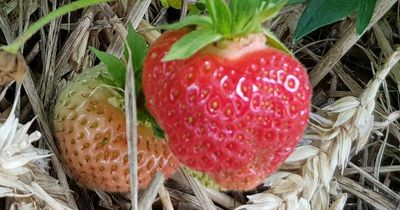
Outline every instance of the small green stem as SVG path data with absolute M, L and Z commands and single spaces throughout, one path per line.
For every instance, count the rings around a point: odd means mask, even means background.
M 49 23 L 51 21 L 57 18 L 70 12 L 90 6 L 101 3 L 105 3 L 114 0 L 79 0 L 59 8 L 54 11 L 51 12 L 34 23 L 21 35 L 11 44 L 7 46 L 0 48 L 11 53 L 16 54 L 24 43 L 38 31 L 45 25 Z

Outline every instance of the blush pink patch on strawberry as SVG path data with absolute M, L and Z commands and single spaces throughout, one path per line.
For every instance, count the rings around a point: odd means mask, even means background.
M 119 100 L 123 100 L 122 96 L 107 85 L 101 79 L 100 73 L 105 71 L 104 66 L 95 66 L 76 76 L 60 93 L 54 111 L 54 125 L 61 154 L 72 174 L 79 183 L 88 188 L 110 192 L 128 192 L 130 188 L 130 177 L 125 130 L 125 115 L 122 108 L 115 104 L 109 102 L 111 98 Z M 152 129 L 141 124 L 138 127 L 138 151 L 139 155 L 138 168 L 139 187 L 144 189 L 158 170 L 162 171 L 167 178 L 178 169 L 179 163 L 173 155 L 166 142 L 155 137 Z

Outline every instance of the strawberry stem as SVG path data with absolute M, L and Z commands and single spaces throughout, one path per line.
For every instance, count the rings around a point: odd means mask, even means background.
M 16 54 L 24 43 L 30 38 L 45 25 L 49 23 L 51 21 L 61 16 L 76 10 L 80 9 L 97 4 L 101 3 L 105 3 L 114 0 L 79 0 L 59 8 L 54 11 L 51 12 L 34 23 L 21 35 L 11 44 L 7 46 L 0 48 L 11 53 Z

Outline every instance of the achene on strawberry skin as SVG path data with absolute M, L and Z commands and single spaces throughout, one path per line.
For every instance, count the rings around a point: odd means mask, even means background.
M 54 111 L 54 124 L 61 154 L 72 174 L 78 182 L 88 188 L 110 192 L 130 192 L 130 175 L 128 159 L 128 148 L 125 133 L 126 126 L 123 105 L 123 98 L 120 93 L 105 80 L 106 66 L 99 65 L 86 70 L 69 82 L 59 95 Z M 158 170 L 162 171 L 167 178 L 173 174 L 180 165 L 171 152 L 166 142 L 162 139 L 155 137 L 152 128 L 140 123 L 138 127 L 138 166 L 139 188 L 145 188 Z

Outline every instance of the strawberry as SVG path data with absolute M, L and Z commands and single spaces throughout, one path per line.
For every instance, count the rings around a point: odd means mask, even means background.
M 210 174 L 222 187 L 234 190 L 247 190 L 256 186 L 282 163 L 301 139 L 308 122 L 312 91 L 306 70 L 298 60 L 269 32 L 264 30 L 258 21 L 270 19 L 284 4 L 284 0 L 278 3 L 274 1 L 249 1 L 231 0 L 229 5 L 222 0 L 205 0 L 206 7 L 210 16 L 191 16 L 181 22 L 166 27 L 172 30 L 163 34 L 151 46 L 143 66 L 143 90 L 149 110 L 166 134 L 172 152 L 184 165 L 192 169 Z M 197 28 L 185 27 L 197 25 Z
M 186 34 L 190 29 L 182 29 L 180 30 L 172 31 L 162 34 L 151 46 L 151 53 L 148 54 L 144 63 L 144 69 L 152 68 L 152 71 L 147 73 L 147 76 L 142 76 L 142 83 L 143 89 L 147 89 L 157 91 L 157 90 L 162 91 L 165 87 L 164 80 L 159 78 L 167 78 L 171 73 L 174 69 L 174 66 L 180 65 L 180 61 L 173 61 L 165 63 L 160 60 L 166 54 L 168 49 L 180 38 Z M 157 107 L 153 106 L 147 106 L 153 117 L 158 118 L 158 114 L 163 113 L 156 110 L 162 110 L 163 105 L 162 101 L 157 100 L 155 101 L 150 98 L 152 104 L 157 102 Z
M 125 133 L 125 117 L 123 107 L 123 98 L 116 88 L 111 86 L 106 78 L 108 77 L 105 66 L 96 66 L 75 77 L 59 95 L 54 111 L 54 123 L 59 146 L 63 158 L 77 181 L 88 188 L 112 192 L 127 192 L 130 188 L 130 181 L 127 144 Z M 144 189 L 159 169 L 168 177 L 177 170 L 178 164 L 165 141 L 154 136 L 152 129 L 141 123 L 138 127 L 138 171 L 139 187 Z

